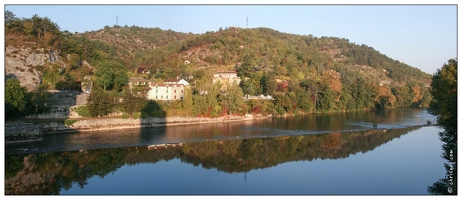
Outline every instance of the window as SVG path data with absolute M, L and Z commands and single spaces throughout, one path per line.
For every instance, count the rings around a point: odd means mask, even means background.
M 163 99 L 163 95 L 161 95 L 161 99 Z
M 176 99 L 176 95 L 175 94 L 174 99 Z
M 166 99 L 168 99 L 168 95 L 167 94 Z
M 174 93 L 176 93 L 176 90 L 174 90 Z
M 181 90 L 181 93 L 183 93 L 183 90 Z
M 158 98 L 157 94 L 155 99 L 159 99 Z

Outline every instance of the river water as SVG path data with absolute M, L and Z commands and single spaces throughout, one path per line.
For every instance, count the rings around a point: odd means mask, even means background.
M 273 194 L 290 195 L 398 195 L 405 194 L 417 195 L 428 194 L 426 188 L 445 175 L 441 147 L 442 143 L 438 138 L 439 128 L 432 126 L 418 127 L 430 121 L 435 122 L 435 117 L 420 109 L 397 109 L 390 110 L 311 115 L 285 118 L 273 118 L 249 121 L 133 129 L 115 131 L 45 134 L 42 141 L 25 143 L 5 144 L 6 163 L 5 168 L 5 194 L 115 195 L 210 195 L 269 195 Z M 171 144 L 166 149 L 162 144 Z

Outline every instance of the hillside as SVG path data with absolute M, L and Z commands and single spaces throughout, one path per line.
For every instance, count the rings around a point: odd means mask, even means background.
M 311 35 L 299 35 L 281 32 L 267 28 L 249 28 L 227 27 L 201 34 L 184 33 L 155 28 L 108 26 L 96 31 L 75 34 L 59 30 L 59 26 L 48 19 L 35 15 L 28 19 L 18 19 L 10 12 L 5 22 L 6 69 L 7 75 L 18 78 L 24 86 L 24 81 L 33 78 L 34 89 L 39 84 L 48 89 L 70 89 L 79 90 L 81 85 L 92 82 L 113 96 L 122 97 L 126 89 L 129 78 L 139 76 L 155 82 L 176 77 L 193 75 L 195 84 L 192 90 L 191 106 L 196 108 L 189 111 L 179 112 L 188 115 L 208 115 L 216 116 L 222 113 L 242 113 L 255 112 L 284 114 L 285 113 L 305 113 L 399 107 L 427 107 L 430 100 L 429 89 L 431 76 L 418 69 L 388 57 L 368 46 L 350 43 L 348 39 L 332 37 L 315 37 Z M 238 93 L 257 95 L 263 94 L 273 96 L 275 100 L 268 106 L 257 103 L 234 106 L 224 102 L 229 101 L 223 93 L 211 94 L 207 97 L 200 96 L 198 91 L 207 88 L 214 91 L 210 78 L 214 72 L 236 70 L 242 81 Z M 149 70 L 150 74 L 140 74 L 135 71 L 139 67 Z M 168 104 L 165 108 L 174 107 L 181 110 L 185 107 L 182 102 L 181 106 Z M 38 59 L 32 65 L 29 61 L 32 57 Z M 108 77 L 108 73 L 117 75 Z
M 189 61 L 193 71 L 203 67 L 212 67 L 216 70 L 233 67 L 238 64 L 244 62 L 245 55 L 249 57 L 250 64 L 259 68 L 273 68 L 281 66 L 287 69 L 293 67 L 299 71 L 306 70 L 305 76 L 314 71 L 319 74 L 330 69 L 338 71 L 349 71 L 345 73 L 360 73 L 367 77 L 400 85 L 410 81 L 421 81 L 428 85 L 431 76 L 418 69 L 392 59 L 365 45 L 358 45 L 350 42 L 346 39 L 331 37 L 323 37 L 319 38 L 311 36 L 289 34 L 266 28 L 245 29 L 232 27 L 215 32 L 211 31 L 204 34 L 185 34 L 172 31 L 163 31 L 158 28 L 125 27 L 107 28 L 84 35 L 90 39 L 103 41 L 107 44 L 115 46 L 120 55 L 124 57 L 124 62 L 132 68 L 136 66 L 146 66 L 152 71 L 165 67 L 174 67 L 179 72 L 178 66 L 182 65 L 185 61 Z M 290 77 L 290 73 L 281 75 Z

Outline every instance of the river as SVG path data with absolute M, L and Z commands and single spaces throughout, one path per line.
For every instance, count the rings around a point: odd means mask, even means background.
M 435 122 L 435 117 L 420 109 L 396 109 L 381 111 L 367 111 L 311 115 L 282 118 L 272 118 L 249 121 L 147 128 L 111 131 L 45 134 L 42 141 L 24 143 L 6 144 L 5 194 L 116 195 L 270 195 L 274 194 L 287 195 L 417 195 L 428 194 L 426 188 L 445 175 L 441 145 L 438 134 L 442 130 L 434 126 L 419 127 L 428 121 Z

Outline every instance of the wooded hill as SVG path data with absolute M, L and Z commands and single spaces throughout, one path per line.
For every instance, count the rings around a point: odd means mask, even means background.
M 82 33 L 71 33 L 67 31 L 60 31 L 59 26 L 48 19 L 35 15 L 29 19 L 17 19 L 12 12 L 6 11 L 5 26 L 6 46 L 31 46 L 27 41 L 35 42 L 33 48 L 55 49 L 61 58 L 59 63 L 48 63 L 40 69 L 43 73 L 42 84 L 49 88 L 77 88 L 86 75 L 92 75 L 99 88 L 106 88 L 107 92 L 121 93 L 125 91 L 128 78 L 138 76 L 155 81 L 193 74 L 196 85 L 193 85 L 191 103 L 172 106 L 176 109 L 187 107 L 196 109 L 178 113 L 184 115 L 201 115 L 216 116 L 221 114 L 268 113 L 306 113 L 398 107 L 427 107 L 430 101 L 429 88 L 431 76 L 418 69 L 388 57 L 369 46 L 352 43 L 347 39 L 332 37 L 316 37 L 312 35 L 299 35 L 281 32 L 267 28 L 251 28 L 227 27 L 201 34 L 184 33 L 157 28 L 106 26 L 100 30 Z M 219 92 L 206 96 L 197 94 L 198 87 L 212 90 L 211 78 L 213 73 L 226 70 L 236 70 L 241 78 L 240 90 L 235 95 L 245 94 L 256 95 L 264 94 L 273 96 L 275 100 L 267 105 L 263 102 L 237 102 L 234 106 L 224 102 L 224 94 Z M 110 78 L 114 85 L 103 85 L 103 72 L 95 72 L 106 65 L 123 66 L 117 69 L 118 76 Z M 138 74 L 135 70 L 139 67 L 150 70 L 151 74 Z M 127 74 L 124 78 L 116 78 L 121 74 Z M 163 109 L 169 111 L 171 104 Z

